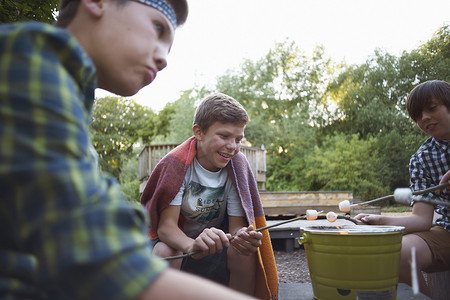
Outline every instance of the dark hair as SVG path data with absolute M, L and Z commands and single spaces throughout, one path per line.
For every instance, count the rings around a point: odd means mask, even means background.
M 60 0 L 59 11 L 59 15 L 55 25 L 59 27 L 67 27 L 75 16 L 79 6 L 80 0 Z M 188 5 L 186 0 L 165 0 L 173 9 L 176 15 L 178 27 L 179 26 L 183 25 L 186 21 L 188 13 Z M 123 5 L 127 2 L 132 0 L 113 0 L 117 2 L 117 5 Z
M 248 122 L 249 118 L 247 113 L 243 106 L 235 99 L 227 95 L 220 93 L 214 93 L 204 98 L 197 108 L 194 117 L 194 124 L 198 124 L 205 133 L 214 122 L 228 123 L 232 123 L 246 125 Z
M 411 118 L 416 122 L 418 118 L 422 115 L 422 111 L 431 103 L 433 99 L 440 101 L 444 105 L 450 110 L 450 84 L 445 81 L 435 80 L 431 80 L 422 83 L 413 88 L 409 94 L 407 98 L 406 104 L 407 110 Z

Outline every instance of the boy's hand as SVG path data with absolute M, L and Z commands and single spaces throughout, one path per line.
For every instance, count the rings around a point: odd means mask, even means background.
M 356 220 L 359 220 L 367 224 L 374 225 L 380 225 L 381 220 L 380 215 L 368 214 L 361 213 L 356 216 L 355 217 Z
M 231 242 L 232 247 L 241 255 L 249 256 L 257 251 L 257 250 L 262 244 L 261 240 L 263 236 L 261 232 L 256 232 L 251 224 L 249 227 L 244 227 L 237 231 L 235 238 Z
M 440 182 L 440 184 L 447 183 L 445 182 L 450 182 L 450 170 L 445 173 Z M 448 186 L 447 187 L 448 189 Z
M 206 228 L 195 240 L 189 252 L 203 251 L 199 254 L 191 256 L 195 259 L 199 259 L 206 256 L 216 253 L 221 253 L 224 246 L 227 247 L 231 244 L 230 243 L 227 236 L 223 231 L 213 227 L 209 228 Z

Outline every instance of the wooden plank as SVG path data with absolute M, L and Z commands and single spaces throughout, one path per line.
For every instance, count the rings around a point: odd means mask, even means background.
M 309 206 L 305 206 L 283 207 L 279 208 L 275 207 L 264 207 L 263 205 L 264 212 L 266 216 L 292 216 L 305 214 L 307 209 L 314 209 L 318 211 L 324 211 L 325 213 L 329 211 L 333 211 L 338 212 L 340 207 L 331 205 L 323 206 L 311 205 Z
M 149 149 L 148 146 L 145 146 L 141 151 L 139 155 L 139 180 L 141 181 L 148 176 L 149 172 L 149 157 L 148 153 Z
M 351 191 L 293 191 L 291 192 L 261 192 L 261 196 L 265 199 L 302 199 L 300 200 L 311 198 L 315 199 L 319 198 L 326 199 L 348 199 L 353 196 Z
M 146 180 L 142 180 L 139 186 L 139 191 L 141 194 L 144 190 L 147 183 L 148 178 L 144 179 Z
M 339 211 L 339 204 L 341 201 L 348 200 L 351 202 L 353 197 L 352 192 L 346 191 L 318 191 L 304 192 L 301 191 L 297 192 L 261 192 L 260 194 L 263 207 L 266 216 L 293 215 L 305 214 L 307 209 L 323 210 L 324 212 L 331 211 Z

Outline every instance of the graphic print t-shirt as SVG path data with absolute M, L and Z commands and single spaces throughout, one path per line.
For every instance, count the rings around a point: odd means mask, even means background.
M 214 227 L 220 228 L 225 216 L 225 211 L 231 216 L 244 216 L 245 214 L 235 188 L 230 180 L 226 169 L 222 169 L 216 172 L 209 171 L 203 168 L 195 158 L 187 171 L 182 186 L 170 205 L 181 205 L 181 213 L 185 219 L 183 230 L 188 237 L 195 238 L 206 228 Z

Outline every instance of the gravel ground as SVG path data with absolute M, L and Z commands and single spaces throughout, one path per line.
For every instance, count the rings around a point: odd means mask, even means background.
M 274 254 L 277 266 L 278 274 L 280 283 L 304 283 L 311 282 L 309 275 L 309 271 L 305 253 L 305 249 L 295 249 L 294 251 L 289 253 L 283 250 L 274 250 Z

